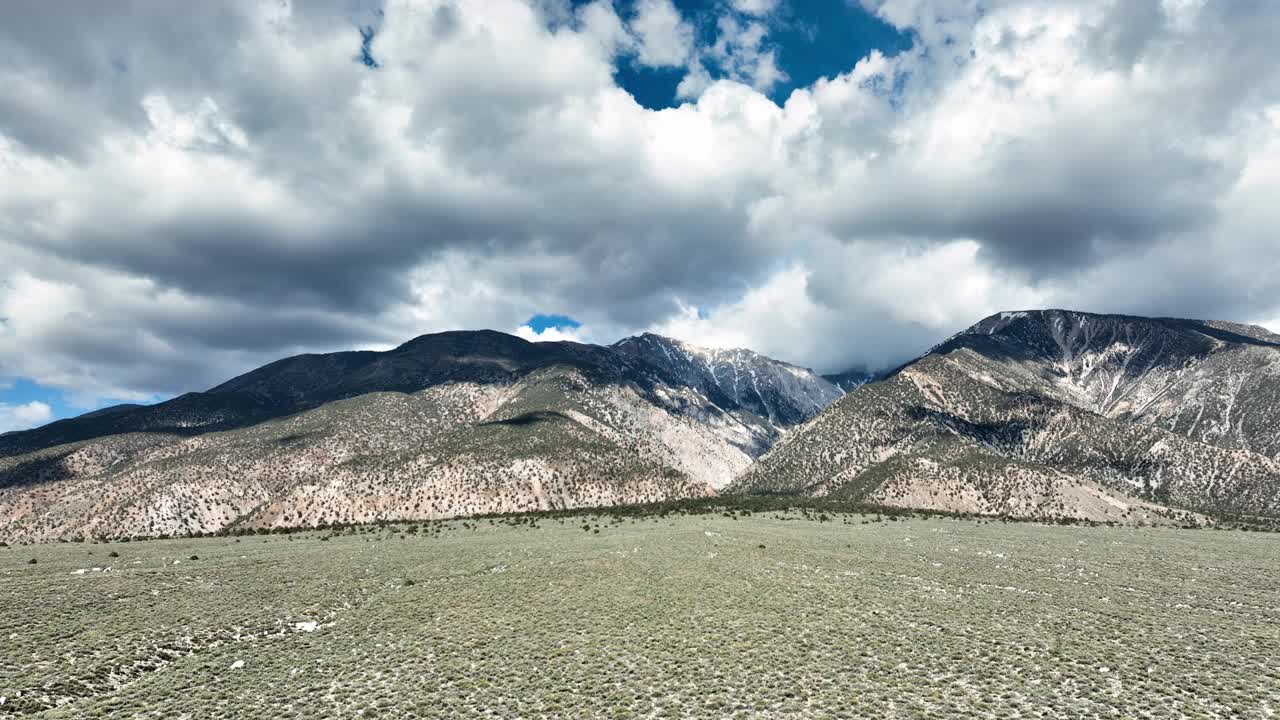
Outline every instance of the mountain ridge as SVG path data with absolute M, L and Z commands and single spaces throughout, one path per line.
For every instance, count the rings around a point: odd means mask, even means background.
M 1166 505 L 1194 512 L 1280 513 L 1280 430 L 1272 410 L 1280 401 L 1280 346 L 1265 329 L 1228 323 L 1045 310 L 997 313 L 977 322 L 887 375 L 884 380 L 857 389 L 774 447 L 730 488 L 741 492 L 784 491 L 818 495 L 840 493 L 861 499 L 964 511 L 1035 516 L 1049 510 L 1102 520 L 1114 515 L 1106 506 L 1067 507 L 1066 500 L 1101 493 L 1114 509 Z M 993 479 L 1017 475 L 1022 485 L 1003 487 Z
M 36 429 L 8 434 L 0 444 L 0 457 L 105 435 L 141 430 L 158 430 L 187 434 L 224 430 L 314 408 L 324 403 L 379 391 L 412 393 L 443 382 L 507 382 L 545 365 L 558 364 L 577 368 L 606 381 L 632 381 L 649 385 L 655 380 L 680 381 L 679 373 L 655 364 L 654 358 L 641 356 L 616 350 L 626 340 L 607 346 L 564 341 L 534 342 L 493 330 L 451 331 L 421 335 L 386 351 L 349 351 L 299 354 L 278 360 L 236 376 L 205 391 L 188 392 L 155 405 L 118 406 L 54 422 Z M 787 367 L 811 375 L 817 396 L 836 397 L 812 371 L 753 353 L 751 357 L 775 368 Z M 696 347 L 667 338 L 662 339 L 671 346 Z M 764 400 L 756 406 L 768 415 L 772 408 Z M 722 402 L 730 396 L 714 386 Z M 782 414 L 794 418 L 794 407 Z
M 1280 514 L 1280 336 L 1260 327 L 1227 322 L 1099 314 L 1051 309 L 994 313 L 888 373 L 850 372 L 827 376 L 744 349 L 709 349 L 647 332 L 606 346 L 563 341 L 536 343 L 495 331 L 452 331 L 419 336 L 389 350 L 297 355 L 266 364 L 215 386 L 151 406 L 111 408 L 0 438 L 0 537 L 11 539 L 171 534 L 393 519 L 429 519 L 489 513 L 646 502 L 727 492 L 812 495 L 908 507 L 1045 519 L 1062 517 L 1123 523 L 1204 522 L 1218 514 Z
M 6 437 L 0 444 L 0 538 L 51 539 L 76 534 L 107 536 L 208 532 L 229 526 L 264 527 L 367 521 L 392 517 L 424 519 L 486 513 L 645 502 L 711 494 L 728 483 L 789 430 L 839 397 L 839 390 L 810 371 L 756 354 L 715 352 L 657 336 L 619 347 L 565 342 L 535 343 L 493 331 L 455 331 L 417 337 L 391 350 L 292 356 L 249 371 L 203 392 L 189 393 L 156 405 L 81 418 Z

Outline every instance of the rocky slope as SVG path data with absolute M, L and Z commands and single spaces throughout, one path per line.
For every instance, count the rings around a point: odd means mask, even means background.
M 758 454 L 772 446 L 787 429 L 807 420 L 843 395 L 839 388 L 809 370 L 778 361 L 745 349 L 706 349 L 661 336 L 647 333 L 617 342 L 612 348 L 648 367 L 655 368 L 654 379 L 669 387 L 687 389 L 689 402 L 676 397 L 659 400 L 681 414 L 702 417 L 709 411 L 722 411 L 742 425 L 750 434 L 742 440 L 744 448 Z
M 269 527 L 398 518 L 436 518 L 492 512 L 637 502 L 708 494 L 727 484 L 791 426 L 808 419 L 840 395 L 840 390 L 808 371 L 744 351 L 707 351 L 653 335 L 631 338 L 611 347 L 564 343 L 532 343 L 501 333 L 482 331 L 425 335 L 386 353 L 360 352 L 296 356 L 263 367 L 202 393 L 191 393 L 152 407 L 120 407 L 0 438 L 0 539 L 17 540 L 207 532 L 232 526 Z
M 1280 514 L 1280 337 L 1255 327 L 1215 322 L 1099 315 L 1054 310 L 999 314 L 985 319 L 895 371 L 881 375 L 855 371 L 828 378 L 745 350 L 706 350 L 652 334 L 628 338 L 610 346 L 530 342 L 492 331 L 425 335 L 388 352 L 357 352 L 289 357 L 212 388 L 153 406 L 118 406 L 30 431 L 0 435 L 0 541 L 163 534 L 407 518 L 439 518 L 494 512 L 639 502 L 721 492 L 798 493 L 967 512 L 1134 522 L 1189 520 L 1192 513 Z
M 844 393 L 850 392 L 862 386 L 880 379 L 883 377 L 882 373 L 861 368 L 853 368 L 840 373 L 826 374 L 821 377 L 836 386 Z
M 941 355 L 964 347 L 1023 371 L 1022 382 L 1044 394 L 1110 418 L 1129 420 L 1160 427 L 1215 446 L 1249 450 L 1280 461 L 1280 337 L 1262 328 L 1231 323 L 1089 314 L 1053 310 L 1030 313 L 1003 313 L 986 319 L 935 349 Z
M 851 497 L 895 504 L 1025 516 L 1062 515 L 1107 520 L 1159 515 L 1158 505 L 1207 512 L 1280 514 L 1280 338 L 1260 328 L 1212 322 L 1101 315 L 1052 310 L 998 314 L 983 320 L 882 380 L 859 388 L 772 449 L 731 488 L 743 492 L 793 492 Z

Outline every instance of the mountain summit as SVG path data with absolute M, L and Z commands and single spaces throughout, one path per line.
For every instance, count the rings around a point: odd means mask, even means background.
M 694 389 L 698 396 L 729 412 L 751 427 L 756 437 L 753 447 L 761 452 L 771 446 L 786 429 L 805 421 L 841 397 L 842 393 L 835 385 L 809 370 L 770 358 L 746 349 L 708 349 L 695 346 L 668 337 L 648 333 L 623 339 L 611 347 L 649 367 L 657 368 L 661 379 L 670 385 Z

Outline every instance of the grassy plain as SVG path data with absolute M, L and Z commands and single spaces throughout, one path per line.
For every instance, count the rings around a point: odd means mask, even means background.
M 0 548 L 0 717 L 81 718 L 686 718 L 1266 718 L 1280 712 L 1280 534 L 1235 531 L 1070 527 L 947 519 L 889 519 L 839 514 L 827 522 L 774 512 L 614 519 L 591 515 L 505 522 L 484 520 L 327 533 Z

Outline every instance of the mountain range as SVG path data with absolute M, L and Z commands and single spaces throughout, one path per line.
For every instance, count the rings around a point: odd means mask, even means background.
M 839 388 L 808 370 L 742 350 L 706 350 L 654 335 L 634 336 L 608 347 L 565 342 L 533 343 L 491 330 L 424 335 L 388 352 L 348 352 L 285 358 L 200 393 L 190 393 L 157 405 L 116 407 L 0 438 L 0 538 L 40 540 L 73 536 L 155 535 L 403 518 L 435 518 L 484 513 L 632 503 L 712 494 L 729 483 L 783 435 L 843 395 Z
M 211 388 L 152 406 L 122 405 L 0 437 L 0 539 L 16 541 L 174 534 L 606 505 L 728 493 L 801 494 L 909 507 L 1041 518 L 1065 517 L 1136 523 L 1192 520 L 1217 515 L 1280 515 L 1280 338 L 1259 327 L 1228 323 L 1045 310 L 994 314 L 893 371 L 823 375 L 746 350 L 711 350 L 648 333 L 605 346 L 564 342 L 534 343 L 493 331 L 450 332 L 421 336 L 387 352 L 346 352 L 285 358 Z

